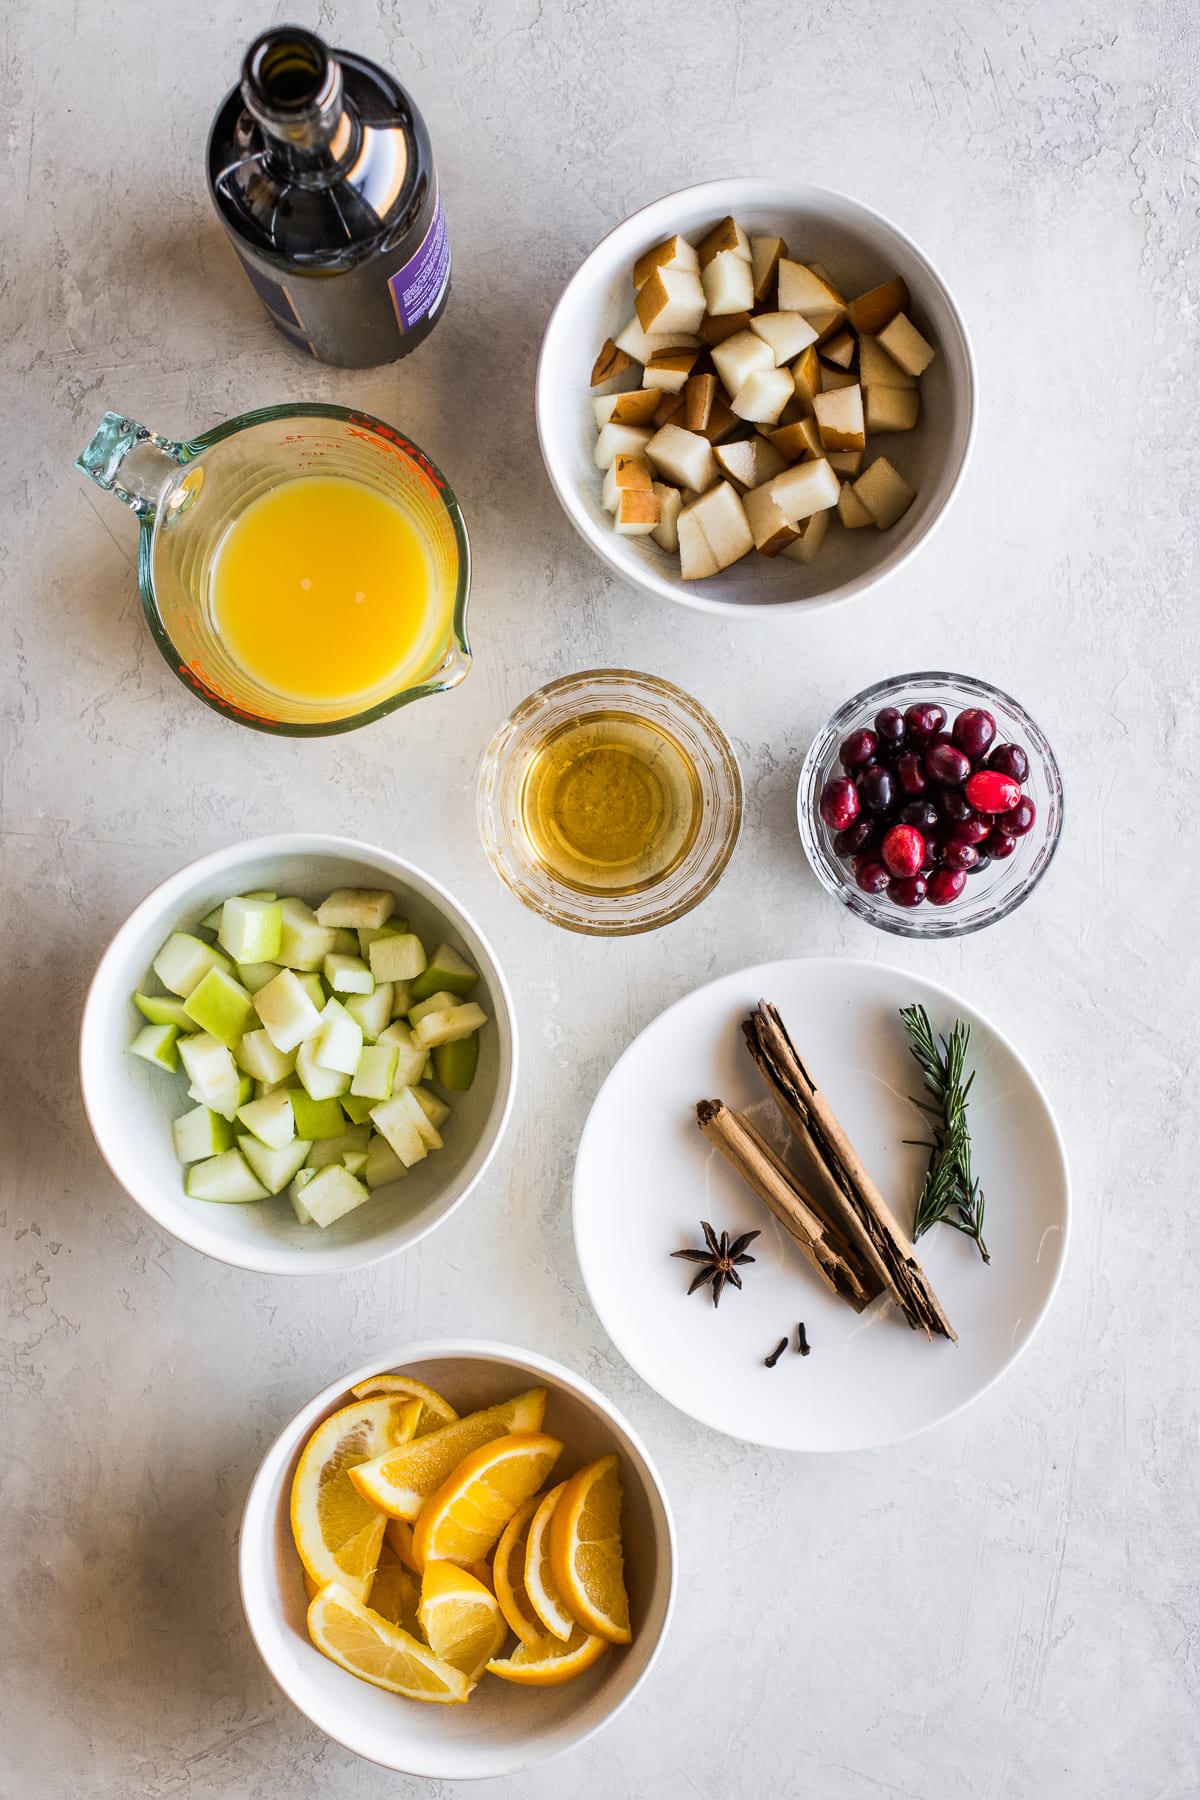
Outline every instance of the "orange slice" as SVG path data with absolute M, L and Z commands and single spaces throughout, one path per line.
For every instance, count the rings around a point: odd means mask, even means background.
M 471 1686 L 462 1672 L 442 1660 L 410 1634 L 361 1604 L 350 1592 L 333 1582 L 322 1588 L 307 1610 L 309 1635 L 317 1649 L 348 1672 L 376 1686 L 412 1699 L 438 1704 L 460 1704 L 467 1700 Z
M 377 1565 L 386 1521 L 383 1514 L 360 1494 L 349 1479 L 353 1467 L 405 1443 L 414 1429 L 422 1403 L 397 1395 L 362 1399 L 338 1410 L 317 1427 L 304 1446 L 291 1487 L 290 1516 L 296 1546 L 305 1569 L 319 1586 L 336 1581 L 360 1601 L 365 1601 Z
M 474 1687 L 489 1660 L 496 1656 L 508 1638 L 508 1626 L 491 1591 L 469 1572 L 445 1561 L 427 1562 L 422 1580 L 417 1618 L 429 1646 L 437 1656 L 463 1672 Z
M 414 1573 L 419 1573 L 412 1551 L 412 1526 L 405 1520 L 389 1517 L 385 1529 L 385 1541 L 393 1550 L 403 1565 Z
M 609 1646 L 606 1638 L 590 1635 L 577 1626 L 565 1643 L 551 1636 L 518 1645 L 509 1658 L 490 1660 L 486 1666 L 488 1671 L 510 1682 L 533 1686 L 554 1686 L 567 1682 L 592 1667 Z
M 413 1531 L 413 1554 L 422 1570 L 429 1561 L 442 1560 L 463 1564 L 473 1562 L 488 1554 L 517 1509 L 539 1488 L 564 1447 L 559 1440 L 539 1432 L 512 1433 L 483 1445 L 464 1458 L 424 1507 Z
M 530 1524 L 540 1504 L 540 1496 L 535 1495 L 521 1506 L 506 1526 L 497 1545 L 492 1566 L 492 1578 L 496 1597 L 508 1625 L 523 1643 L 532 1643 L 544 1634 L 543 1624 L 530 1602 L 525 1583 L 526 1547 Z
M 615 1643 L 631 1642 L 628 1599 L 624 1583 L 621 1526 L 622 1489 L 618 1456 L 612 1452 L 579 1470 L 566 1484 L 550 1523 L 550 1559 L 554 1580 L 567 1607 L 587 1630 Z
M 529 1601 L 540 1623 L 539 1637 L 548 1632 L 557 1639 L 567 1641 L 578 1623 L 565 1604 L 551 1565 L 550 1554 L 550 1530 L 551 1522 L 567 1486 L 564 1481 L 545 1495 L 531 1521 L 528 1534 L 524 1572 L 525 1586 Z
M 359 1464 L 350 1473 L 359 1494 L 372 1505 L 395 1517 L 415 1522 L 426 1501 L 469 1453 L 509 1432 L 539 1432 L 548 1396 L 545 1388 L 536 1388 L 494 1407 L 475 1412 L 423 1436 L 393 1452 L 385 1452 Z
M 382 1394 L 398 1394 L 408 1398 L 420 1399 L 424 1404 L 413 1437 L 420 1437 L 456 1421 L 459 1416 L 453 1407 L 431 1387 L 407 1375 L 380 1374 L 358 1384 L 351 1390 L 357 1397 L 364 1398 Z
M 420 1599 L 420 1589 L 414 1576 L 401 1562 L 385 1537 L 377 1569 L 371 1586 L 368 1604 L 371 1610 L 389 1622 L 414 1634 L 417 1628 L 417 1611 Z

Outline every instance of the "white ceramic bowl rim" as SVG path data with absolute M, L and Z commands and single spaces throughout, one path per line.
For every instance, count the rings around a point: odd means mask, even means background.
M 751 177 L 729 176 L 680 188 L 645 205 L 619 223 L 594 246 L 567 282 L 549 317 L 540 348 L 535 384 L 535 410 L 539 444 L 546 470 L 564 512 L 583 540 L 616 572 L 654 594 L 692 609 L 728 617 L 776 617 L 813 612 L 863 594 L 892 576 L 937 530 L 961 488 L 974 449 L 977 421 L 975 399 L 978 384 L 975 357 L 965 321 L 939 268 L 903 229 L 883 213 L 839 190 Z M 757 605 L 723 599 L 705 592 L 702 583 L 689 584 L 664 578 L 649 563 L 617 564 L 611 554 L 610 537 L 581 506 L 549 448 L 547 421 L 550 403 L 545 370 L 558 336 L 567 329 L 567 317 L 577 284 L 589 264 L 603 252 L 616 251 L 630 268 L 645 245 L 670 230 L 670 210 L 704 195 L 715 217 L 738 211 L 751 187 L 780 207 L 825 202 L 844 208 L 898 240 L 932 278 L 959 333 L 966 371 L 966 430 L 959 462 L 939 507 L 920 533 L 883 563 L 823 593 Z M 653 236 L 643 240 L 648 221 L 658 215 Z
M 262 1660 L 281 1691 L 307 1717 L 311 1717 L 294 1697 L 258 1619 L 258 1610 L 275 1579 L 275 1572 L 258 1561 L 257 1548 L 270 1529 L 271 1490 L 299 1448 L 302 1438 L 336 1401 L 358 1383 L 378 1373 L 443 1359 L 463 1358 L 506 1363 L 547 1380 L 589 1403 L 619 1431 L 642 1465 L 638 1474 L 661 1508 L 664 1541 L 656 1545 L 659 1565 L 666 1564 L 667 1589 L 658 1631 L 641 1670 L 608 1711 L 581 1730 L 559 1729 L 546 1748 L 498 1759 L 489 1768 L 467 1767 L 437 1772 L 436 1779 L 470 1779 L 508 1776 L 577 1748 L 606 1726 L 627 1706 L 650 1676 L 669 1632 L 675 1604 L 677 1581 L 677 1542 L 671 1508 L 662 1478 L 642 1438 L 617 1407 L 586 1379 L 561 1364 L 534 1351 L 491 1340 L 425 1340 L 382 1349 L 361 1366 L 325 1386 L 283 1426 L 264 1455 L 247 1494 L 239 1530 L 238 1562 L 239 1590 L 248 1629 Z M 325 1721 L 311 1721 L 350 1752 L 377 1761 L 347 1734 L 332 1730 Z M 411 1768 L 400 1772 L 418 1775 L 428 1772 Z
M 224 1264 L 266 1274 L 317 1275 L 368 1265 L 412 1247 L 459 1207 L 483 1178 L 503 1138 L 514 1105 L 518 1068 L 518 1035 L 512 995 L 494 949 L 477 922 L 445 886 L 414 863 L 366 841 L 324 834 L 290 833 L 239 842 L 189 862 L 159 883 L 133 908 L 108 943 L 93 974 L 84 1004 L 79 1046 L 80 1085 L 85 1110 L 95 1143 L 115 1179 L 132 1200 L 169 1235 Z M 183 1190 L 162 1193 L 150 1182 L 135 1192 L 123 1170 L 119 1129 L 96 1105 L 88 1073 L 95 1058 L 105 1054 L 102 1043 L 101 993 L 110 963 L 151 917 L 172 918 L 172 908 L 186 908 L 187 895 L 208 877 L 250 862 L 289 856 L 328 857 L 367 861 L 390 869 L 399 885 L 409 878 L 431 892 L 451 922 L 460 920 L 476 939 L 491 964 L 486 979 L 496 1001 L 496 1022 L 502 1033 L 501 1076 L 507 1061 L 507 1081 L 502 1080 L 485 1131 L 492 1135 L 485 1152 L 449 1206 L 407 1233 L 400 1226 L 375 1238 L 337 1246 L 313 1242 L 301 1255 L 265 1236 L 248 1251 L 244 1243 L 234 1243 L 204 1217 L 189 1213 L 181 1203 Z

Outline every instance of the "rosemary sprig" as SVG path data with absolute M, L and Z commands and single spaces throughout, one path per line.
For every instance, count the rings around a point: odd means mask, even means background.
M 913 1103 L 931 1120 L 932 1139 L 909 1141 L 930 1151 L 929 1165 L 916 1205 L 913 1234 L 914 1242 L 934 1223 L 944 1222 L 975 1240 L 985 1264 L 991 1260 L 983 1238 L 985 1199 L 972 1170 L 970 1134 L 966 1108 L 975 1073 L 965 1074 L 971 1026 L 957 1020 L 948 1038 L 934 1034 L 927 1012 L 920 1004 L 899 1010 L 914 1057 L 922 1071 L 928 1101 L 913 1097 Z

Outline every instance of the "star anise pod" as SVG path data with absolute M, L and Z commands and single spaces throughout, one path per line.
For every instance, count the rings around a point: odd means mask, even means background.
M 748 1245 L 761 1234 L 757 1229 L 744 1233 L 731 1241 L 727 1231 L 722 1231 L 719 1238 L 710 1223 L 702 1220 L 701 1224 L 706 1242 L 706 1249 L 686 1249 L 670 1253 L 674 1257 L 702 1265 L 688 1288 L 689 1295 L 711 1281 L 713 1303 L 715 1308 L 728 1281 L 741 1290 L 742 1282 L 737 1267 L 755 1262 L 755 1257 L 745 1254 Z

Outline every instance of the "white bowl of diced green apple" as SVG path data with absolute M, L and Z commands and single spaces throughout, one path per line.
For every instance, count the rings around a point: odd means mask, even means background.
M 331 837 L 292 835 L 252 841 L 202 858 L 170 877 L 138 906 L 107 948 L 89 991 L 81 1033 L 81 1078 L 86 1111 L 100 1150 L 122 1186 L 156 1222 L 186 1243 L 225 1262 L 268 1273 L 319 1272 L 367 1264 L 412 1245 L 448 1215 L 476 1185 L 495 1152 L 511 1109 L 517 1058 L 515 1022 L 505 979 L 480 928 L 439 883 L 402 859 L 366 844 Z

